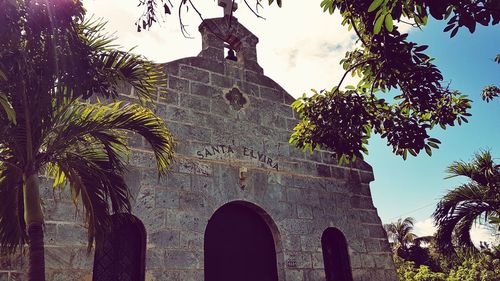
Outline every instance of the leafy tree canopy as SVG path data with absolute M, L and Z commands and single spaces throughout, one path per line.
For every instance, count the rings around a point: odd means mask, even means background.
M 415 156 L 424 150 L 428 155 L 432 155 L 432 150 L 439 147 L 440 141 L 428 135 L 431 129 L 438 126 L 444 129 L 449 126 L 462 125 L 470 114 L 471 101 L 459 92 L 450 88 L 440 71 L 425 52 L 428 46 L 415 43 L 408 40 L 408 34 L 400 32 L 400 25 L 409 25 L 419 28 L 427 24 L 429 17 L 448 21 L 444 32 L 448 32 L 452 38 L 460 29 L 467 28 L 472 34 L 478 24 L 486 26 L 499 24 L 500 20 L 500 1 L 492 0 L 374 0 L 370 1 L 356 0 L 324 0 L 319 4 L 324 11 L 331 14 L 339 12 L 343 18 L 342 24 L 356 32 L 360 46 L 347 52 L 341 63 L 346 73 L 337 86 L 331 89 L 314 92 L 311 97 L 302 97 L 293 104 L 294 109 L 299 112 L 302 120 L 294 129 L 290 142 L 303 149 L 327 148 L 335 151 L 340 161 L 349 161 L 368 153 L 367 146 L 371 133 L 381 134 L 395 154 L 407 158 L 408 153 Z M 144 8 L 144 15 L 136 22 L 139 30 L 151 27 L 158 19 L 157 6 L 163 5 L 164 14 L 168 15 L 175 6 L 167 0 L 140 0 L 138 4 Z M 243 2 L 255 13 L 262 2 L 282 6 L 282 1 L 243 0 Z M 359 76 L 359 84 L 352 86 L 343 86 L 343 80 L 348 73 Z M 484 97 L 487 101 L 498 94 L 498 87 L 492 86 L 484 90 Z M 193 0 L 184 0 L 176 7 L 180 10 L 184 7 L 191 7 L 198 12 Z
M 445 254 L 451 254 L 455 253 L 455 248 L 459 248 L 476 251 L 471 239 L 470 232 L 473 225 L 478 219 L 499 226 L 498 219 L 500 216 L 500 165 L 494 162 L 494 159 L 488 150 L 476 154 L 471 162 L 457 161 L 450 165 L 447 170 L 451 177 L 464 176 L 468 178 L 468 182 L 459 186 L 445 194 L 438 204 L 433 216 L 436 222 L 437 230 L 436 237 L 438 249 Z

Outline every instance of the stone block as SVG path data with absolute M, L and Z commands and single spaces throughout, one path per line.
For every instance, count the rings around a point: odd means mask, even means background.
M 226 76 L 238 79 L 242 79 L 241 78 L 243 71 L 243 70 L 236 62 L 226 61 L 225 68 L 225 74 Z
M 166 223 L 169 228 L 177 229 L 179 230 L 199 232 L 204 232 L 208 219 L 206 218 L 202 218 L 199 214 L 178 210 L 166 209 Z
M 48 246 L 50 247 L 46 247 L 44 252 L 45 256 L 45 265 L 46 269 L 66 269 L 71 267 L 72 253 L 72 249 L 69 247 L 52 247 Z
M 313 219 L 313 215 L 312 208 L 311 206 L 301 205 L 297 205 L 297 212 L 298 218 L 307 219 Z
M 241 93 L 248 95 L 256 97 L 259 97 L 260 95 L 259 89 L 258 85 L 244 81 L 239 80 L 237 83 L 238 88 L 243 92 Z
M 146 267 L 148 270 L 153 269 L 163 269 L 165 265 L 164 256 L 165 258 L 165 250 L 157 247 L 152 247 L 154 248 L 148 248 L 146 252 Z M 160 279 L 163 280 L 167 280 L 165 279 Z
M 210 76 L 211 85 L 224 88 L 228 88 L 233 86 L 233 81 L 231 78 L 221 75 L 213 73 L 211 73 Z
M 331 167 L 332 177 L 336 178 L 334 179 L 342 180 L 346 180 L 348 177 L 349 173 L 347 169 L 346 168 L 342 168 L 337 166 L 333 166 Z
M 203 194 L 199 192 L 182 192 L 179 199 L 180 203 L 180 208 L 183 210 L 189 210 L 202 213 L 207 211 L 207 201 Z
M 321 252 L 316 252 L 312 253 L 312 258 L 313 268 L 318 269 L 324 269 L 323 253 Z
M 311 234 L 315 232 L 315 228 L 314 224 L 311 220 L 297 219 L 286 219 L 280 222 L 282 229 L 290 234 L 307 235 Z
M 201 269 L 203 266 L 203 254 L 199 252 L 190 251 L 170 250 L 165 251 L 165 263 L 164 267 L 168 269 Z
M 370 253 L 373 252 L 380 252 L 381 250 L 380 244 L 378 239 L 364 239 L 364 242 L 366 246 L 366 251 Z
M 72 224 L 59 224 L 57 227 L 57 240 L 59 244 L 66 245 L 83 245 L 87 244 L 87 229 L 80 225 Z
M 288 269 L 285 272 L 285 276 L 287 281 L 304 281 L 304 274 L 302 270 Z
M 367 229 L 368 227 L 370 237 L 375 238 L 382 238 L 382 239 L 387 237 L 387 235 L 381 223 L 380 224 L 372 225 L 364 225 Z
M 288 268 L 312 268 L 312 262 L 311 253 L 307 252 L 285 252 L 285 263 Z
M 306 205 L 319 205 L 319 195 L 318 191 L 309 189 L 288 188 L 287 191 L 287 201 L 293 203 L 301 204 Z
M 185 78 L 189 80 L 197 81 L 203 83 L 209 83 L 210 79 L 209 76 L 210 78 L 209 72 L 204 70 L 184 65 L 180 65 L 179 75 L 180 77 Z
M 352 269 L 362 268 L 362 263 L 361 256 L 363 255 L 356 252 L 352 252 L 349 254 L 350 258 L 350 264 Z
M 372 255 L 366 254 L 361 254 L 362 267 L 366 269 L 375 268 L 375 261 Z
M 352 271 L 353 277 L 353 281 L 371 281 L 370 276 L 369 270 L 363 269 L 355 269 Z
M 231 108 L 228 102 L 224 99 L 222 95 L 214 96 L 211 100 L 211 112 L 214 114 L 220 115 L 225 117 L 230 116 L 235 116 L 237 115 L 235 111 L 231 109 Z
M 321 234 L 320 234 L 314 233 L 316 234 L 306 235 L 302 235 L 300 238 L 302 251 L 312 252 L 316 252 L 321 251 Z
M 93 250 L 89 253 L 86 246 L 85 247 L 73 248 L 72 250 L 72 254 L 71 267 L 75 269 L 81 269 L 88 270 L 92 268 L 93 267 L 94 257 L 94 250 Z
M 163 209 L 157 209 L 154 208 L 150 209 L 145 209 L 139 212 L 134 212 L 140 220 L 141 220 L 145 227 L 147 232 L 148 233 L 161 229 L 165 227 L 165 210 Z
M 204 97 L 192 95 L 185 94 L 180 96 L 180 105 L 184 107 L 190 108 L 199 111 L 206 112 L 210 112 L 210 99 Z
M 202 59 L 204 58 L 192 57 L 194 58 L 189 58 L 189 62 L 191 66 L 212 72 L 215 72 L 220 74 L 224 74 L 224 63 L 222 62 L 210 60 Z
M 284 95 L 284 100 L 285 104 L 290 105 L 296 100 L 294 97 L 289 94 L 285 92 Z
M 179 159 L 177 160 L 178 168 L 179 172 L 184 173 L 194 174 L 196 175 L 211 176 L 213 173 L 213 169 L 211 165 L 207 163 L 204 163 L 187 159 Z
M 180 65 L 182 64 L 182 60 L 175 60 L 177 61 L 173 61 L 166 64 L 164 64 L 164 69 L 167 74 L 178 76 L 179 74 Z
M 386 275 L 385 270 L 370 270 L 370 281 L 389 281 L 386 279 Z
M 1 272 L 0 270 L 0 281 L 9 281 L 9 272 Z
M 54 271 L 48 272 L 48 276 L 47 280 L 56 281 L 77 281 L 86 280 L 84 281 L 91 280 L 92 275 L 90 271 L 91 270 L 73 271 L 63 270 L 65 271 Z
M 169 127 L 175 139 L 180 140 L 189 140 L 205 142 L 211 142 L 211 129 L 209 129 L 178 123 L 170 122 Z
M 147 168 L 151 168 L 156 169 L 156 162 L 154 154 L 151 152 L 147 152 L 135 150 L 131 150 L 130 161 L 130 165 L 138 167 Z
M 257 72 L 246 70 L 244 75 L 245 80 L 252 83 L 267 87 L 272 88 L 276 86 L 276 81 L 275 83 L 272 79 Z
M 189 231 L 182 231 L 180 235 L 180 248 L 183 249 L 188 249 L 197 251 L 201 251 L 203 249 L 204 243 L 204 233 Z
M 301 249 L 301 236 L 299 235 L 288 235 L 288 234 L 282 236 L 283 241 L 282 239 L 284 249 L 288 251 L 300 251 Z
M 145 280 L 148 281 L 164 281 L 162 280 L 171 281 L 183 281 L 180 277 L 180 273 L 179 271 L 165 270 L 151 269 L 153 270 L 147 270 L 146 273 Z
M 260 96 L 264 99 L 280 103 L 283 103 L 284 101 L 283 92 L 276 90 L 272 88 L 264 87 L 260 87 Z
M 325 271 L 321 269 L 315 269 L 313 270 L 305 270 L 305 281 L 321 281 L 326 280 Z
M 168 88 L 177 92 L 183 92 L 188 93 L 189 91 L 189 80 L 180 78 L 175 76 L 169 76 L 168 81 Z
M 49 221 L 63 221 L 74 222 L 78 221 L 82 218 L 77 216 L 76 209 L 74 203 L 64 200 L 56 200 L 48 199 L 45 206 L 44 211 L 45 219 Z
M 220 89 L 218 88 L 203 84 L 195 82 L 191 82 L 191 94 L 208 98 L 211 98 L 217 95 L 221 95 L 222 93 Z
M 44 244 L 47 245 L 51 245 L 56 243 L 57 241 L 57 236 L 56 238 L 57 232 L 57 225 L 58 224 L 46 222 L 48 223 L 45 223 L 44 232 Z
M 186 108 L 174 106 L 167 106 L 166 108 L 164 117 L 166 121 L 172 121 L 186 123 L 193 123 L 193 114 L 191 110 Z
M 366 172 L 362 171 L 360 172 L 361 182 L 364 183 L 369 183 L 375 180 L 374 175 L 372 172 Z
M 376 222 L 377 223 L 381 223 L 379 216 L 377 214 L 376 210 L 372 209 L 374 210 L 360 210 L 357 212 L 361 223 L 372 223 Z
M 173 230 L 158 230 L 160 231 L 156 231 L 149 234 L 148 239 L 149 240 L 148 244 L 152 244 L 159 248 L 178 248 L 180 245 L 180 235 L 179 231 Z
M 317 172 L 318 176 L 323 177 L 331 177 L 331 174 L 330 167 L 326 165 L 317 164 L 316 166 L 317 168 Z
M 181 271 L 180 272 L 180 281 L 199 281 L 203 280 L 204 274 L 203 270 L 183 270 Z M 169 281 L 171 280 L 169 279 L 168 279 Z
M 374 258 L 375 265 L 377 268 L 388 269 L 393 269 L 394 267 L 394 263 L 390 253 L 386 253 L 386 254 L 373 255 L 373 260 Z
M 161 103 L 176 105 L 180 104 L 179 103 L 179 95 L 176 91 L 172 90 L 161 90 L 160 89 L 159 94 L 158 102 Z

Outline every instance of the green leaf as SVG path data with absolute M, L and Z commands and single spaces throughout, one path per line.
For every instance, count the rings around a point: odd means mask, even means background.
M 432 142 L 439 144 L 441 144 L 441 141 L 435 138 L 428 138 L 429 141 Z
M 7 81 L 7 77 L 6 76 L 2 71 L 1 69 L 0 71 L 0 82 L 2 80 Z
M 391 32 L 393 31 L 393 19 L 391 14 L 387 14 L 385 18 L 385 26 L 388 31 Z
M 16 124 L 16 116 L 15 111 L 10 103 L 7 98 L 5 94 L 0 93 L 0 107 L 2 107 L 7 116 L 8 120 L 9 120 L 13 123 Z
M 428 142 L 428 145 L 434 148 L 438 149 L 440 147 L 438 145 L 432 142 Z
M 385 15 L 387 14 L 381 14 L 376 20 L 374 26 L 374 31 L 373 29 L 374 34 L 376 34 L 380 33 L 382 25 L 384 21 Z
M 426 153 L 430 156 L 432 156 L 432 150 L 429 145 L 425 145 L 425 149 Z
M 371 4 L 368 9 L 368 12 L 372 12 L 376 9 L 382 4 L 383 0 L 374 0 Z

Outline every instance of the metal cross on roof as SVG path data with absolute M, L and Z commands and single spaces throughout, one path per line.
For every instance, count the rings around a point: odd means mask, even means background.
M 224 16 L 231 16 L 232 14 L 232 12 L 236 11 L 238 7 L 238 4 L 232 0 L 218 0 L 218 5 L 224 8 Z

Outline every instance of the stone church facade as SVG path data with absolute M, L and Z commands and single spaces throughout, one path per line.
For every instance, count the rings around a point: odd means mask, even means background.
M 329 246 L 325 233 L 331 230 L 338 234 L 342 243 L 333 243 L 333 257 L 339 247 L 346 250 L 341 262 L 355 281 L 397 280 L 387 239 L 371 197 L 369 183 L 374 179 L 371 167 L 362 161 L 347 167 L 339 167 L 328 151 L 317 151 L 312 154 L 302 152 L 288 144 L 289 135 L 299 119 L 289 106 L 295 100 L 274 81 L 266 76 L 258 63 L 256 48 L 259 39 L 232 17 L 207 19 L 199 27 L 202 37 L 202 50 L 198 56 L 181 59 L 165 64 L 165 70 L 168 75 L 168 94 L 158 94 L 156 108 L 159 115 L 164 118 L 177 140 L 177 157 L 168 177 L 158 180 L 152 152 L 140 137 L 132 136 L 133 152 L 127 181 L 134 197 L 132 214 L 142 222 L 147 237 L 145 249 L 145 280 L 202 281 L 215 272 L 217 255 L 233 238 L 242 238 L 235 245 L 243 245 L 254 238 L 254 229 L 232 233 L 231 222 L 246 224 L 245 219 L 233 218 L 226 221 L 217 218 L 241 213 L 256 217 L 256 224 L 264 225 L 263 231 L 272 237 L 266 247 L 272 251 L 271 280 L 288 281 L 315 281 L 326 280 L 330 268 L 326 250 Z M 81 215 L 76 213 L 73 204 L 65 193 L 54 193 L 48 183 L 44 189 L 46 222 L 45 232 L 47 280 L 92 280 L 93 254 L 86 255 L 86 231 L 81 225 Z M 27 263 L 26 257 L 3 257 L 0 261 L 0 280 L 24 280 Z M 260 270 L 260 266 L 250 268 L 255 263 L 243 257 L 231 262 L 249 265 L 251 274 Z M 235 50 L 237 61 L 225 59 L 225 46 Z M 135 99 L 133 91 L 123 88 L 123 99 Z M 224 227 L 224 231 L 215 229 L 217 225 Z M 209 227 L 213 229 L 213 234 L 208 234 Z M 231 280 L 248 280 L 242 277 Z M 225 241 L 215 241 L 224 236 Z

